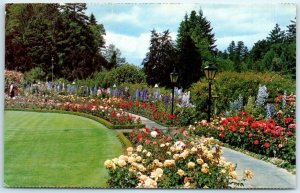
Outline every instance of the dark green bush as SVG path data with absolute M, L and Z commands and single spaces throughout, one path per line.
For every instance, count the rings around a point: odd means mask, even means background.
M 295 93 L 296 87 L 295 81 L 279 74 L 274 72 L 266 72 L 262 73 L 254 72 L 245 72 L 241 73 L 233 72 L 222 72 L 217 74 L 215 79 L 212 85 L 212 95 L 218 95 L 218 98 L 214 101 L 219 113 L 223 112 L 229 108 L 229 103 L 234 100 L 238 99 L 240 94 L 243 98 L 243 105 L 246 105 L 249 96 L 255 97 L 256 100 L 258 91 L 259 85 L 265 85 L 269 94 L 268 100 L 273 101 L 277 96 L 283 94 L 285 90 L 288 94 Z M 204 78 L 199 81 L 191 86 L 191 99 L 193 104 L 196 105 L 197 112 L 197 116 L 200 120 L 206 117 L 207 108 L 208 88 L 208 81 Z
M 117 135 L 117 137 L 118 137 L 125 148 L 132 147 L 134 146 L 132 144 L 127 137 L 125 136 L 123 132 L 119 132 Z

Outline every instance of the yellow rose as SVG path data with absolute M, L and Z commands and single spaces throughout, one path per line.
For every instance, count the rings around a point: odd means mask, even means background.
M 132 157 L 129 157 L 128 159 L 128 163 L 132 163 L 136 161 L 136 158 Z
M 161 162 L 160 163 L 158 159 L 155 159 L 153 162 L 154 165 L 158 167 L 161 167 L 163 164 Z
M 248 170 L 245 170 L 245 173 L 244 171 L 246 178 L 251 179 L 253 178 L 253 174 L 252 171 Z
M 106 160 L 104 163 L 104 164 L 106 168 L 114 170 L 116 167 L 114 163 L 112 163 L 114 162 L 110 160 Z
M 180 158 L 179 154 L 174 154 L 173 157 L 174 160 L 178 160 Z
M 139 179 L 141 182 L 145 182 L 149 177 L 145 175 L 141 175 L 140 177 L 139 175 Z
M 146 188 L 157 188 L 157 182 L 153 180 L 150 178 L 148 178 L 144 183 L 143 187 Z
M 231 172 L 232 171 L 234 170 L 234 166 L 231 162 L 227 162 L 224 164 L 227 170 Z
M 192 147 L 190 151 L 190 154 L 195 154 L 197 152 L 197 148 L 193 147 Z
M 132 147 L 128 147 L 127 150 L 127 152 L 132 152 L 133 150 L 133 148 Z
M 202 165 L 201 172 L 206 173 L 210 172 L 209 171 L 209 167 L 207 163 L 205 163 Z
M 142 152 L 142 151 L 143 146 L 142 145 L 138 145 L 136 149 L 137 152 Z
M 206 173 L 208 173 L 209 169 L 207 168 L 201 168 L 201 172 Z
M 161 168 L 157 168 L 157 169 L 151 172 L 151 176 L 150 177 L 156 180 L 161 177 L 162 177 L 163 173 L 163 170 Z
M 170 150 L 172 152 L 176 151 L 176 149 L 173 145 L 172 147 L 171 145 Z
M 176 166 L 175 165 L 175 160 L 165 160 L 164 165 L 166 167 Z
M 145 155 L 148 157 L 150 157 L 152 155 L 151 152 L 149 152 Z
M 184 188 L 191 188 L 191 186 L 190 182 L 186 182 L 184 185 Z
M 237 179 L 237 173 L 235 171 L 231 171 L 230 174 L 231 177 L 235 179 Z
M 126 165 L 126 161 L 122 159 L 119 159 L 117 163 L 118 166 L 120 167 L 124 167 Z
M 186 150 L 184 150 L 179 156 L 180 158 L 184 158 L 185 159 L 189 154 L 190 153 Z
M 171 152 L 167 151 L 166 153 L 167 155 L 171 155 Z
M 191 169 L 195 167 L 195 163 L 194 162 L 190 162 L 187 164 L 189 169 Z
M 201 165 L 205 162 L 201 159 L 198 159 L 196 160 L 199 165 Z
M 166 145 L 165 144 L 161 144 L 160 147 L 165 147 Z
M 128 161 L 128 156 L 122 155 L 120 155 L 119 157 L 119 161 L 120 160 Z
M 118 160 L 118 158 L 115 158 L 111 160 L 116 164 L 117 164 Z
M 147 169 L 141 164 L 137 164 L 137 167 L 139 171 L 145 171 Z
M 185 172 L 183 170 L 179 169 L 177 172 L 178 175 L 183 176 L 185 175 Z
M 213 159 L 213 154 L 209 153 L 205 156 L 210 160 Z
M 142 159 L 142 157 L 140 156 L 138 156 L 134 159 L 136 159 L 136 162 L 140 162 Z

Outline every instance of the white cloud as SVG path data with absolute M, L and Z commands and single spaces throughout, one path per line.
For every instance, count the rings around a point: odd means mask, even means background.
M 148 33 L 143 33 L 138 36 L 132 36 L 111 32 L 107 32 L 106 38 L 106 45 L 113 44 L 121 51 L 122 55 L 122 56 L 126 57 L 127 61 L 127 62 L 131 63 L 138 60 L 142 61 L 142 60 L 145 56 L 148 50 L 150 43 L 150 32 Z M 133 60 L 130 59 L 133 58 Z M 135 64 L 138 65 L 140 64 Z
M 259 40 L 266 38 L 266 34 L 264 33 L 260 33 L 258 34 L 245 35 L 235 36 L 229 36 L 218 38 L 217 39 L 216 44 L 218 45 L 218 49 L 221 51 L 222 51 L 226 50 L 229 45 L 232 42 L 230 41 L 235 41 L 236 44 L 239 41 L 243 41 L 245 46 L 247 46 L 249 50 L 250 49 L 251 49 L 254 43 L 255 43 Z

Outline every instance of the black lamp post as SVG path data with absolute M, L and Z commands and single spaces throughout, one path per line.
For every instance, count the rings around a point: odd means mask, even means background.
M 204 72 L 207 80 L 208 80 L 209 84 L 209 90 L 208 107 L 208 116 L 207 121 L 210 122 L 210 120 L 211 114 L 210 116 L 211 110 L 212 101 L 211 90 L 211 84 L 214 79 L 218 69 L 217 68 L 217 67 L 212 64 L 209 64 L 209 66 L 207 66 L 204 68 Z
M 172 90 L 172 107 L 171 112 L 173 116 L 174 104 L 174 91 L 175 83 L 177 82 L 178 78 L 178 74 L 175 70 L 175 69 L 174 67 L 173 72 L 170 73 L 170 75 L 171 83 L 173 84 L 172 87 L 173 85 Z
M 53 68 L 54 68 L 53 64 L 54 60 L 53 55 L 51 59 L 52 65 L 52 85 L 53 83 Z

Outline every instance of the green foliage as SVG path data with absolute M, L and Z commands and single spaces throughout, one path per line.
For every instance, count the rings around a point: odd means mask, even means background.
M 255 105 L 255 97 L 250 96 L 249 95 L 248 100 L 245 106 L 244 105 L 244 110 L 249 114 L 254 116 L 257 111 Z
M 218 95 L 219 97 L 216 102 L 216 105 L 220 112 L 223 112 L 228 109 L 230 101 L 237 99 L 241 95 L 244 100 L 244 104 L 247 104 L 247 96 L 257 96 L 259 84 L 266 85 L 269 93 L 269 100 L 274 101 L 275 97 L 281 94 L 285 91 L 288 93 L 295 93 L 296 87 L 295 81 L 285 77 L 277 73 L 273 72 L 260 73 L 256 72 L 245 72 L 241 73 L 231 72 L 220 72 L 216 77 L 214 82 L 212 86 L 212 95 Z M 191 96 L 192 104 L 196 105 L 198 119 L 202 119 L 205 118 L 207 110 L 208 86 L 208 82 L 204 79 L 200 79 L 202 80 L 192 85 L 191 90 Z
M 29 83 L 33 83 L 34 81 L 38 81 L 42 80 L 42 79 L 45 74 L 45 73 L 42 68 L 38 67 L 36 67 L 32 69 L 24 74 L 24 78 L 25 82 Z
M 94 73 L 91 79 L 93 85 L 104 87 L 110 87 L 114 85 L 112 84 L 115 84 L 119 87 L 120 84 L 127 83 L 133 84 L 146 82 L 145 81 L 145 75 L 143 71 L 138 67 L 134 65 L 126 64 L 125 64 L 118 67 L 114 68 L 109 71 L 105 70 L 98 72 Z
M 214 59 L 213 55 L 214 55 L 213 49 L 216 47 L 215 42 L 214 34 L 212 32 L 212 28 L 209 21 L 204 16 L 201 9 L 198 13 L 194 10 L 188 15 L 186 14 L 183 21 L 181 22 L 179 27 L 178 32 L 176 43 L 176 47 L 178 52 L 178 63 L 177 68 L 180 75 L 179 78 L 178 83 L 185 88 L 187 88 L 193 83 L 199 80 L 202 75 L 201 72 L 203 65 L 207 62 L 212 62 Z
M 42 68 L 45 73 L 43 79 L 49 78 L 53 72 L 55 78 L 62 77 L 71 81 L 75 79 L 81 79 L 85 78 L 94 72 L 101 69 L 101 67 L 106 65 L 106 60 L 100 55 L 100 48 L 104 46 L 105 42 L 103 36 L 105 32 L 103 25 L 97 23 L 93 15 L 91 19 L 85 15 L 86 6 L 83 2 L 76 4 L 66 4 L 62 5 L 56 4 L 7 4 L 6 9 L 6 58 L 6 68 L 17 70 L 23 72 L 28 71 L 36 67 Z M 54 61 L 50 60 L 53 56 Z
M 176 57 L 177 57 L 175 48 L 171 39 L 170 33 L 168 30 L 161 33 L 159 33 L 152 29 L 151 35 L 149 51 L 141 64 L 144 66 L 144 71 L 146 75 L 146 79 L 148 84 L 152 86 L 156 84 L 160 84 L 161 86 L 165 86 L 170 87 L 171 83 L 169 77 L 175 65 L 176 61 Z

